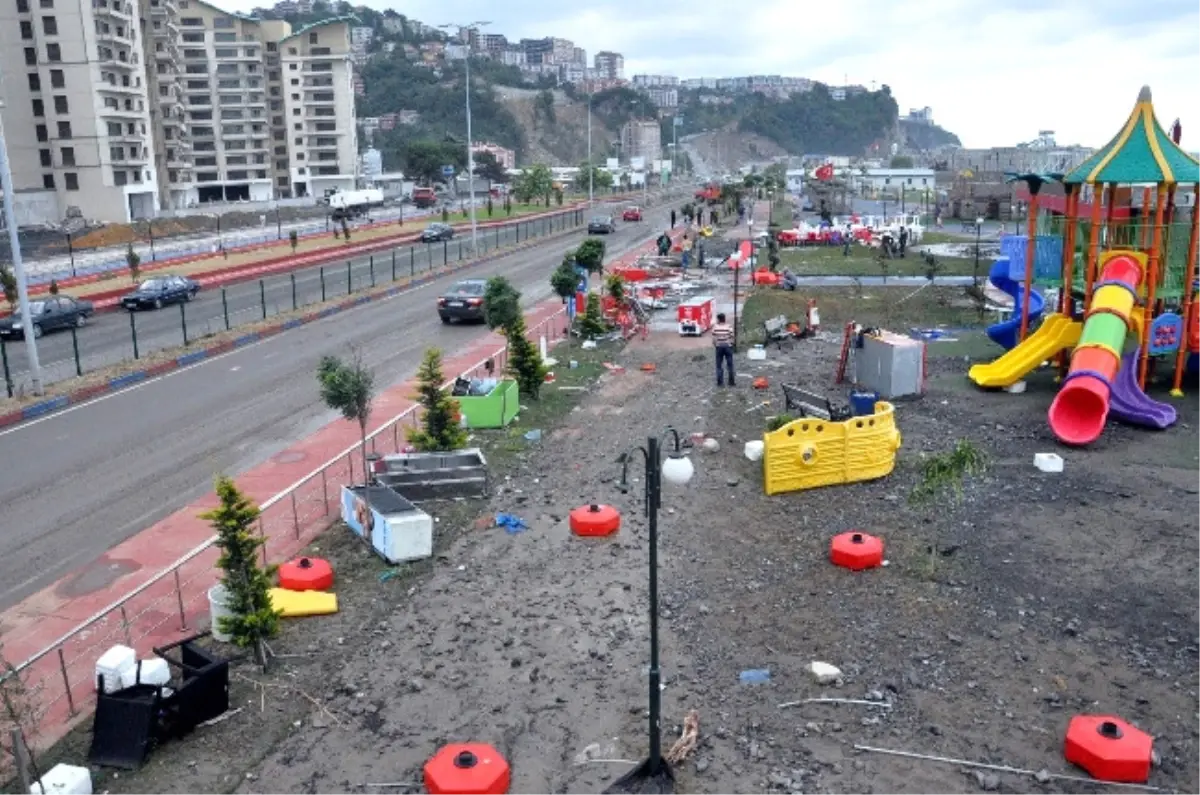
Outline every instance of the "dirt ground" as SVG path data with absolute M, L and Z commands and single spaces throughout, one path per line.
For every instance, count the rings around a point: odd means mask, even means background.
M 269 676 L 240 664 L 232 693 L 240 713 L 156 752 L 142 772 L 97 777 L 96 792 L 418 792 L 422 765 L 444 742 L 479 741 L 493 743 L 513 765 L 512 792 L 597 792 L 646 754 L 647 540 L 639 475 L 625 496 L 617 488 L 617 455 L 668 425 L 717 438 L 718 452 L 694 452 L 695 478 L 664 493 L 660 551 L 664 747 L 670 746 L 688 709 L 700 712 L 700 745 L 677 771 L 680 792 L 1119 792 L 1122 788 L 992 773 L 855 751 L 862 744 L 1080 776 L 1062 757 L 1064 727 L 1075 713 L 1116 713 L 1154 735 L 1157 759 L 1150 784 L 1183 792 L 1198 792 L 1197 404 L 1194 385 L 1175 428 L 1159 434 L 1114 425 L 1087 451 L 1059 448 L 1044 421 L 1054 386 L 1048 374 L 1034 375 L 1024 395 L 977 392 L 965 379 L 964 347 L 931 345 L 927 394 L 898 403 L 903 442 L 895 472 L 880 481 L 766 498 L 759 467 L 742 457 L 742 442 L 760 436 L 766 415 L 780 410 L 777 383 L 787 379 L 838 396 L 832 377 L 841 335 L 826 333 L 752 364 L 739 355 L 739 387 L 715 390 L 708 344 L 667 335 L 589 354 L 554 351 L 582 366 L 561 370 L 563 386 L 526 410 L 516 428 L 484 436 L 496 485 L 489 503 L 439 505 L 436 558 L 391 574 L 337 528 L 318 549 L 337 564 L 340 615 L 292 624 L 273 648 L 283 656 Z M 987 455 L 987 470 L 965 478 L 961 494 L 920 508 L 908 504 L 926 456 L 948 450 L 963 438 Z M 850 528 L 884 538 L 888 567 L 856 575 L 828 564 L 829 538 Z M 568 533 L 567 512 L 592 501 L 612 503 L 624 513 L 624 527 L 611 539 L 584 541 Z M 816 659 L 842 668 L 842 685 L 818 686 L 805 669 Z M 1065 472 L 1049 476 L 1033 468 L 1034 453 L 1054 451 L 1065 458 Z M 778 705 L 811 697 L 867 698 L 891 708 L 838 704 Z M 515 534 L 489 525 L 495 512 L 517 513 L 530 527 Z M 861 322 L 881 321 L 845 295 L 828 313 L 856 313 Z M 81 758 L 86 734 L 80 732 L 48 758 Z M 739 684 L 739 673 L 768 668 L 768 683 Z M 753 392 L 748 377 L 762 373 L 773 382 L 768 392 Z M 544 430 L 540 445 L 528 445 L 521 434 L 533 426 Z M 595 366 L 606 359 L 626 367 L 615 374 Z

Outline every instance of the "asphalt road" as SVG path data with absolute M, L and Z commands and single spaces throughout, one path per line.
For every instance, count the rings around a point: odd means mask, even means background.
M 341 297 L 393 281 L 393 251 L 385 251 L 335 264 L 295 271 L 295 291 L 289 273 L 258 280 L 203 291 L 188 304 L 169 305 L 160 310 L 106 312 L 95 315 L 83 330 L 46 332 L 37 345 L 45 385 L 134 358 L 134 336 L 139 356 L 189 344 L 202 345 L 204 336 L 261 320 L 297 308 Z M 394 249 L 395 278 L 400 279 L 453 265 L 469 253 L 470 237 L 469 231 L 445 243 L 406 245 Z M 479 248 L 485 253 L 529 238 L 559 231 L 557 218 L 552 231 L 547 221 L 533 220 L 512 226 L 479 230 Z M 24 342 L 4 343 L 9 375 L 16 390 L 29 389 L 30 378 Z M 78 369 L 74 348 L 78 347 Z M 580 216 L 586 221 L 587 211 Z
M 0 505 L 4 505 L 4 532 L 0 534 L 0 609 L 9 607 L 77 567 L 90 563 L 111 547 L 209 491 L 214 472 L 238 473 L 263 461 L 338 416 L 321 405 L 313 373 L 322 354 L 343 355 L 357 346 L 383 386 L 412 376 L 425 349 L 433 344 L 451 352 L 489 332 L 483 326 L 442 325 L 433 307 L 434 297 L 466 272 L 478 277 L 505 274 L 522 293 L 526 305 L 550 296 L 548 277 L 566 250 L 585 236 L 574 233 L 385 299 L 357 307 L 123 391 L 0 432 Z M 656 224 L 623 225 L 607 242 L 611 256 L 656 236 Z M 128 316 L 118 313 L 88 329 L 118 339 L 128 329 Z M 166 340 L 179 311 L 171 308 L 158 315 L 137 316 L 139 321 L 161 316 Z M 290 287 L 275 287 L 269 295 L 290 305 Z M 220 307 L 211 297 L 188 308 L 207 306 L 209 316 Z M 255 300 L 256 284 L 244 302 Z

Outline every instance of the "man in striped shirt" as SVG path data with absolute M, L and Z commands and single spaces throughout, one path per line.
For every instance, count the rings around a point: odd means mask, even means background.
M 711 334 L 715 351 L 716 381 L 718 387 L 724 387 L 726 371 L 728 375 L 728 382 L 731 387 L 736 386 L 734 364 L 734 351 L 733 344 L 734 330 L 726 321 L 726 315 L 718 312 L 716 324 L 711 328 Z

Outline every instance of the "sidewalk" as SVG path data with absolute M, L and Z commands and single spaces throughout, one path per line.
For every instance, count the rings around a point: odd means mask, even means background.
M 216 547 L 200 548 L 213 537 L 212 529 L 197 516 L 215 505 L 212 491 L 100 557 L 0 615 L 4 659 L 19 666 L 27 692 L 34 694 L 39 717 L 36 744 L 44 748 L 57 740 L 90 711 L 94 662 L 105 649 L 119 642 L 136 648 L 141 654 L 195 632 L 208 624 L 207 590 L 216 582 Z M 263 555 L 271 562 L 282 562 L 297 553 L 330 525 L 340 512 L 340 485 L 362 477 L 356 424 L 337 419 L 324 428 L 236 478 L 240 488 L 263 509 L 259 529 L 267 541 Z M 372 450 L 383 454 L 399 451 L 405 444 L 405 428 L 416 424 L 414 379 L 387 388 L 376 398 L 368 433 L 387 428 L 370 442 Z M 494 332 L 443 362 L 446 380 L 481 369 L 486 360 L 494 357 L 497 370 L 504 370 L 504 338 Z M 525 317 L 533 341 L 544 335 L 551 344 L 563 336 L 562 304 L 556 297 L 531 308 Z M 654 246 L 649 242 L 608 263 L 610 267 L 639 257 Z

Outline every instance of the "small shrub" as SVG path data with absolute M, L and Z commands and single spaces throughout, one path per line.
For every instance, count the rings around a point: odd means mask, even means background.
M 5 264 L 0 264 L 0 286 L 3 290 L 4 297 L 11 309 L 15 309 L 18 298 L 18 293 L 17 282 L 15 274 L 9 265 Z
M 51 295 L 59 295 L 60 289 L 56 279 L 51 279 L 48 290 Z
M 568 251 L 563 260 L 551 275 L 550 284 L 555 293 L 565 302 L 575 294 L 580 279 L 575 268 L 574 259 L 574 251 Z
M 132 281 L 135 283 L 137 282 L 140 274 L 140 257 L 133 248 L 132 244 L 128 244 L 125 257 Z
M 418 388 L 414 397 L 423 408 L 420 430 L 408 432 L 408 441 L 421 452 L 450 451 L 463 448 L 467 441 L 467 431 L 460 426 L 461 415 L 458 403 L 443 387 L 445 378 L 442 367 L 442 352 L 436 348 L 430 348 L 425 351 L 423 360 L 417 374 Z
M 794 416 L 784 413 L 767 418 L 765 428 L 767 432 L 777 431 L 795 420 Z
M 289 231 L 289 243 L 294 254 L 296 250 L 298 245 L 298 235 L 297 231 L 293 229 Z
M 450 218 L 450 213 L 448 208 L 443 207 L 441 211 L 441 219 L 443 223 L 448 223 Z
M 987 467 L 987 456 L 969 440 L 960 439 L 952 450 L 926 459 L 922 467 L 920 480 L 910 493 L 908 500 L 911 505 L 923 505 L 931 502 L 948 490 L 955 501 L 961 498 L 963 482 L 966 476 L 982 473 Z
M 600 294 L 591 291 L 587 296 L 587 301 L 585 311 L 580 323 L 580 335 L 586 340 L 593 340 L 606 334 L 608 329 L 603 317 Z

